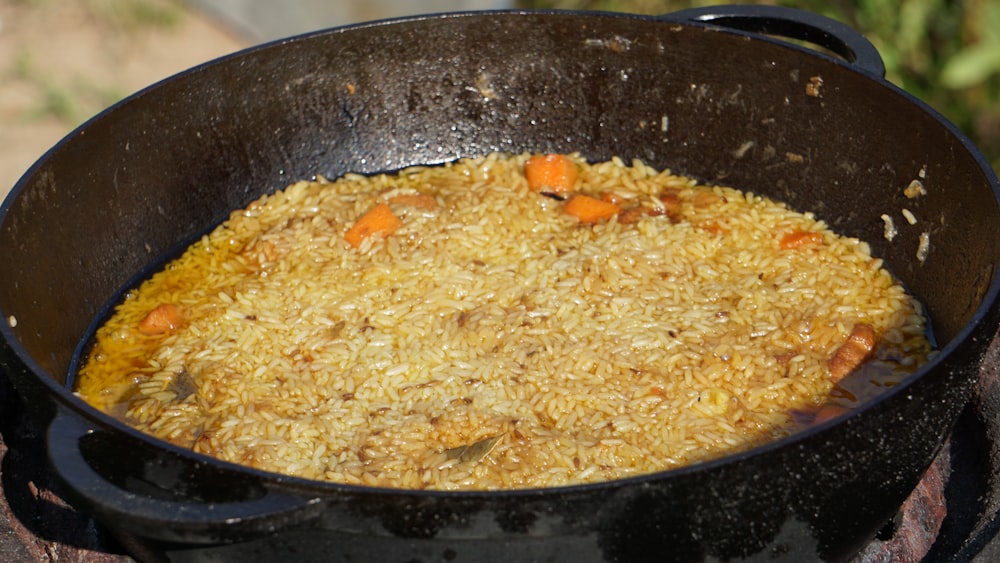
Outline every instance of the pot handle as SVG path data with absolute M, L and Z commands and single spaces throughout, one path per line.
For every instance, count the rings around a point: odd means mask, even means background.
M 172 542 L 202 544 L 231 542 L 277 531 L 318 519 L 323 509 L 323 503 L 317 498 L 274 490 L 261 483 L 246 484 L 245 476 L 231 477 L 218 472 L 215 479 L 223 490 L 240 489 L 231 499 L 213 502 L 197 500 L 170 500 L 128 489 L 102 475 L 87 458 L 85 442 L 107 431 L 95 430 L 79 417 L 59 409 L 47 430 L 48 455 L 53 469 L 65 492 L 78 500 L 103 524 L 144 538 Z M 175 463 L 181 458 L 169 451 L 143 462 L 150 474 L 166 471 L 156 461 L 166 458 L 168 463 Z M 209 465 L 185 459 L 180 461 L 185 469 L 177 479 L 181 481 Z M 126 445 L 117 446 L 116 459 L 126 455 L 127 463 L 134 463 L 137 451 Z M 122 442 L 120 436 L 103 442 Z M 184 488 L 185 483 L 179 482 L 176 487 Z M 131 476 L 125 480 L 141 481 Z
M 831 51 L 862 71 L 883 79 L 886 72 L 884 61 L 875 46 L 859 32 L 847 24 L 813 12 L 780 6 L 760 5 L 717 5 L 681 10 L 663 15 L 664 19 L 704 23 L 744 31 L 804 41 Z

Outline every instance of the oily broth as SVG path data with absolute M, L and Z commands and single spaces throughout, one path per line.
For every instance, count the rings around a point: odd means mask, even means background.
M 551 486 L 604 480 L 695 463 L 777 438 L 815 422 L 827 406 L 850 409 L 913 372 L 931 353 L 922 311 L 860 241 L 835 235 L 822 222 L 764 198 L 616 160 L 592 164 L 572 157 L 581 173 L 572 190 L 619 206 L 616 215 L 589 223 L 567 213 L 567 195 L 539 193 L 528 187 L 524 171 L 530 155 L 490 156 L 374 177 L 346 176 L 335 181 L 302 182 L 257 201 L 193 245 L 185 254 L 128 294 L 96 337 L 76 390 L 86 401 L 159 438 L 234 462 L 313 479 L 404 488 L 481 489 Z M 827 364 L 859 322 L 873 325 L 879 337 L 872 359 L 838 382 L 832 382 Z M 401 223 L 391 234 L 365 237 L 356 248 L 345 242 L 346 233 L 377 205 L 386 204 Z M 178 331 L 145 335 L 135 328 L 162 303 L 178 303 L 186 317 Z M 802 247 L 779 248 L 783 234 L 812 232 Z M 844 301 L 828 306 L 820 298 L 833 285 Z

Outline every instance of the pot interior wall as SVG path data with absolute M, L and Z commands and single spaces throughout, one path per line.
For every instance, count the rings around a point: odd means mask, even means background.
M 997 201 L 982 166 L 958 137 L 908 97 L 874 79 L 822 57 L 757 38 L 643 17 L 511 14 L 443 17 L 338 30 L 266 46 L 196 69 L 138 95 L 89 122 L 51 152 L 21 180 L 6 206 L 0 236 L 0 304 L 20 344 L 44 370 L 63 383 L 81 336 L 113 295 L 148 265 L 224 219 L 230 210 L 301 178 L 384 171 L 496 151 L 579 151 L 592 161 L 619 156 L 785 200 L 798 210 L 812 211 L 841 232 L 870 241 L 876 254 L 929 306 L 937 336 L 944 345 L 968 322 L 990 284 L 1000 247 Z M 891 217 L 900 232 L 891 241 L 884 237 L 883 214 Z M 903 192 L 916 179 L 927 193 L 911 199 Z M 931 244 L 924 260 L 916 258 L 922 236 Z M 918 219 L 912 226 L 903 219 L 904 207 Z

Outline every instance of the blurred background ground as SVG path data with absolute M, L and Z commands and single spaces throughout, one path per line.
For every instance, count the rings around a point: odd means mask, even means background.
M 75 126 L 126 95 L 184 69 L 259 42 L 321 28 L 400 15 L 469 9 L 521 8 L 595 9 L 654 14 L 721 2 L 701 0 L 369 0 L 350 2 L 319 0 L 57 0 L 0 0 L 0 198 L 37 158 Z M 996 167 L 1000 167 L 1000 3 L 995 0 L 755 0 L 809 9 L 840 19 L 866 34 L 877 45 L 886 61 L 889 79 L 932 105 L 965 130 Z
M 243 39 L 214 21 L 174 3 L 77 0 L 0 0 L 0 193 L 5 193 L 29 166 L 71 129 L 87 118 L 126 95 L 167 76 L 202 62 L 237 50 L 246 44 Z

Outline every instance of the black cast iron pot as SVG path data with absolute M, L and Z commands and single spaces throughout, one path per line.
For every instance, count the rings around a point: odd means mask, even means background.
M 47 434 L 51 465 L 80 506 L 152 558 L 418 560 L 682 560 L 764 558 L 844 560 L 858 551 L 897 510 L 940 448 L 973 386 L 983 350 L 996 329 L 1000 227 L 997 177 L 969 141 L 937 113 L 884 80 L 882 60 L 869 42 L 847 27 L 812 14 L 776 8 L 717 7 L 656 17 L 584 13 L 473 13 L 420 17 L 324 31 L 254 48 L 180 74 L 131 97 L 80 127 L 29 169 L 0 209 L 0 292 L 2 365 Z M 482 154 L 491 151 L 579 151 L 594 161 L 619 156 L 785 200 L 798 210 L 813 211 L 841 233 L 862 238 L 927 306 L 941 353 L 905 383 L 843 418 L 753 451 L 674 471 L 600 484 L 543 490 L 456 493 L 370 489 L 289 478 L 219 462 L 146 437 L 85 405 L 66 388 L 81 341 L 112 299 L 139 274 L 261 194 L 317 174 L 370 173 Z M 772 35 L 803 39 L 832 51 L 830 56 L 773 39 Z M 882 214 L 894 218 L 898 234 L 888 241 Z M 911 199 L 903 191 L 917 180 L 927 194 Z M 919 219 L 913 226 L 901 218 L 905 207 Z

